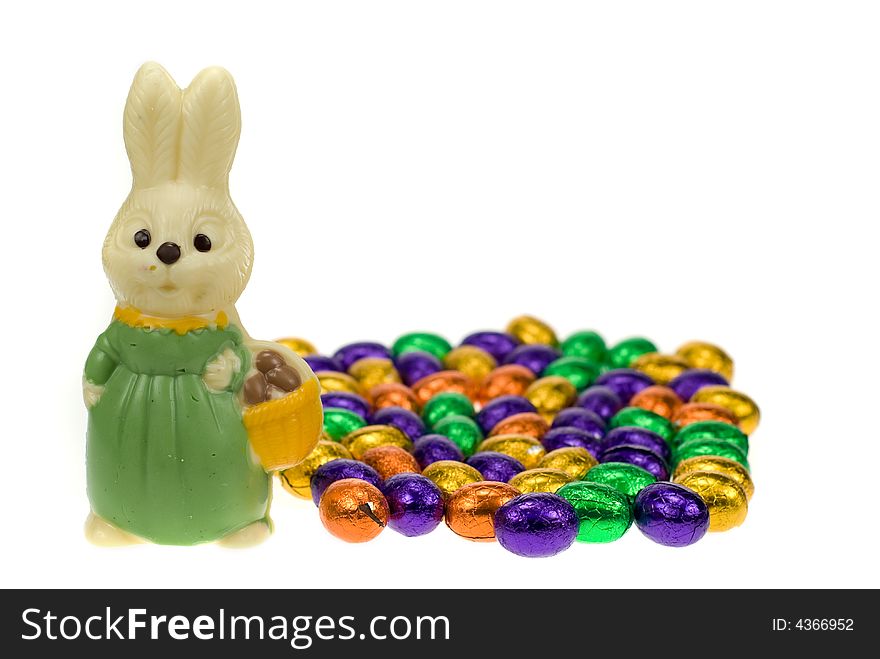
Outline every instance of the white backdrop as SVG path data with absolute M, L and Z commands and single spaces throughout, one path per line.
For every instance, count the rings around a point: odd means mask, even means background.
M 0 23 L 2 250 L 4 371 L 1 586 L 232 587 L 451 586 L 822 586 L 880 586 L 876 558 L 878 324 L 876 287 L 880 166 L 880 12 L 870 2 L 440 2 L 229 3 L 153 1 L 146 3 L 17 3 Z M 580 328 L 596 328 L 611 341 L 641 333 L 668 350 L 693 337 L 718 342 L 737 359 L 736 385 L 758 400 L 765 414 L 750 455 L 757 491 L 745 526 L 679 551 L 656 546 L 634 530 L 611 545 L 577 545 L 556 558 L 527 562 L 492 544 L 469 544 L 442 527 L 428 537 L 408 539 L 388 531 L 366 545 L 346 545 L 324 532 L 313 505 L 275 488 L 276 536 L 258 549 L 236 552 L 215 547 L 96 549 L 85 542 L 84 411 L 80 397 L 81 365 L 114 306 L 100 263 L 101 241 L 131 182 L 121 136 L 122 109 L 132 75 L 147 58 L 162 62 L 182 85 L 210 63 L 226 66 L 237 79 L 243 112 L 243 136 L 231 180 L 232 194 L 254 234 L 257 265 L 238 308 L 254 337 L 304 336 L 326 351 L 360 338 L 390 342 L 403 331 L 427 328 L 456 341 L 473 329 L 499 328 L 520 312 L 539 314 L 563 335 Z

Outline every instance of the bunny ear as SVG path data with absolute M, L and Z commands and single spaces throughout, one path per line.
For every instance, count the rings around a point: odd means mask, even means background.
M 213 67 L 202 70 L 183 93 L 183 126 L 180 155 L 179 178 L 200 185 L 225 188 L 228 184 L 228 178 L 240 135 L 240 109 L 235 84 L 229 72 L 219 67 Z
M 124 113 L 123 130 L 126 149 L 131 165 L 135 187 L 151 187 L 159 183 L 174 179 L 177 174 L 182 102 L 182 92 L 166 70 L 158 64 L 149 61 L 140 68 L 134 78 L 127 100 Z

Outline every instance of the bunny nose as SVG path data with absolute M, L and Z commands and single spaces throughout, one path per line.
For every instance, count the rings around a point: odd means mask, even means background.
M 181 249 L 176 243 L 166 242 L 158 247 L 156 254 L 160 261 L 167 265 L 171 265 L 178 261 L 181 255 Z

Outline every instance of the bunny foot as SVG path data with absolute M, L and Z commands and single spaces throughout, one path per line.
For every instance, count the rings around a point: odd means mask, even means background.
M 122 530 L 91 512 L 90 512 L 85 523 L 84 528 L 86 539 L 94 545 L 104 547 L 116 547 L 142 543 L 144 541 L 136 536 Z
M 268 517 L 254 522 L 249 525 L 222 538 L 218 541 L 218 545 L 228 548 L 236 549 L 252 547 L 262 543 L 269 538 L 273 530 L 271 521 Z

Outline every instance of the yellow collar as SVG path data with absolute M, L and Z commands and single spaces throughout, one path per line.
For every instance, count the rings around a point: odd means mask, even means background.
M 194 330 L 212 327 L 225 328 L 228 324 L 228 318 L 224 311 L 217 312 L 213 319 L 205 316 L 185 316 L 174 318 L 164 318 L 145 315 L 133 307 L 124 308 L 117 306 L 113 315 L 114 319 L 132 327 L 148 329 L 170 329 L 181 335 Z

